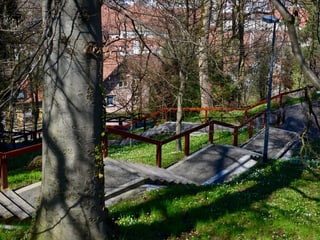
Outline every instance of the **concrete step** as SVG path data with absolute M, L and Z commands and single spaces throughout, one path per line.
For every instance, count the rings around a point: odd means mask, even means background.
M 6 207 L 2 205 L 2 197 L 3 197 L 0 193 L 0 215 L 2 219 L 9 220 L 13 218 L 14 216 Z
M 295 132 L 285 130 L 277 128 L 270 127 L 269 130 L 268 153 L 268 158 L 271 159 L 277 159 L 282 157 L 290 148 L 293 145 L 299 140 L 299 134 Z M 265 129 L 261 129 L 256 135 L 247 142 L 242 145 L 241 148 L 249 150 L 255 152 L 259 154 L 263 154 L 264 147 Z
M 28 202 L 24 199 L 18 194 L 10 189 L 6 189 L 1 191 L 20 208 L 30 216 L 33 216 L 35 212 L 35 208 Z
M 3 219 L 10 219 L 16 217 L 21 220 L 23 220 L 32 217 L 35 211 L 35 209 L 28 203 L 17 194 L 10 189 L 5 189 L 0 192 L 0 213 Z
M 122 174 L 135 175 L 135 176 L 144 178 L 146 182 L 152 183 L 153 182 L 161 182 L 164 184 L 197 184 L 189 179 L 175 174 L 165 169 L 151 166 L 137 163 L 135 163 L 107 158 L 105 161 L 106 174 L 108 174 L 108 168 L 110 173 L 112 169 L 121 168 L 123 173 Z M 117 180 L 117 185 L 119 182 Z
M 211 144 L 180 161 L 167 169 L 174 174 L 187 178 L 192 181 L 200 185 L 205 183 L 214 177 L 216 181 L 224 181 L 227 177 L 238 169 L 243 163 L 243 161 L 247 161 L 251 160 L 252 166 L 256 163 L 255 159 L 261 156 L 261 155 L 255 152 L 229 145 Z M 225 171 L 232 166 L 234 167 L 231 170 Z M 224 174 L 220 174 L 224 172 Z

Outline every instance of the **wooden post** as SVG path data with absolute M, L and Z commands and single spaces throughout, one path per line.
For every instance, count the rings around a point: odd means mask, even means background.
M 37 138 L 37 132 L 36 131 L 32 131 L 31 135 L 32 139 L 32 141 L 35 141 Z
M 103 158 L 104 158 L 108 156 L 108 133 L 106 128 L 105 134 L 103 138 L 103 150 L 102 148 Z
M 208 122 L 208 110 L 206 108 L 205 113 L 205 122 Z
M 160 168 L 161 168 L 162 162 L 162 146 L 161 144 L 157 144 L 156 147 L 156 166 Z
M 167 123 L 168 119 L 168 109 L 166 109 L 165 112 L 165 120 Z
M 249 139 L 252 138 L 253 132 L 253 121 L 252 119 L 249 123 Z
M 209 141 L 212 145 L 213 142 L 214 136 L 214 124 L 215 123 L 211 122 L 209 124 Z
M 308 87 L 305 87 L 304 89 L 305 99 L 308 99 Z
M 8 188 L 8 184 L 7 167 L 7 161 L 6 156 L 2 154 L 0 160 L 0 172 L 1 190 Z
M 238 129 L 236 126 L 234 129 L 234 134 L 233 132 L 234 139 L 233 144 L 234 146 L 238 146 Z
M 248 117 L 248 111 L 249 110 L 245 109 L 244 114 L 244 121 L 242 122 L 246 122 Z
M 188 156 L 190 152 L 190 134 L 186 134 L 185 136 L 184 151 L 185 156 Z

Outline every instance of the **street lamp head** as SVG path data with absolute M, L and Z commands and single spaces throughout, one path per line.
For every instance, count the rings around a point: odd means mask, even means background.
M 279 22 L 279 19 L 272 15 L 267 15 L 262 17 L 262 21 L 266 22 L 267 23 L 275 23 Z

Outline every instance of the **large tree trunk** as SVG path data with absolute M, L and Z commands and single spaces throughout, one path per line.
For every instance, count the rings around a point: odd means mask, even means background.
M 99 85 L 102 78 L 102 57 L 101 16 L 100 9 L 101 0 L 74 0 L 56 1 L 48 0 L 43 2 L 44 23 L 47 24 L 46 30 L 47 38 L 47 52 L 45 66 L 45 75 L 43 105 L 43 173 L 40 206 L 37 213 L 32 239 L 41 239 L 45 240 L 64 239 L 80 240 L 87 239 L 107 239 L 106 212 L 104 208 L 104 191 L 103 162 L 100 152 L 102 124 L 102 102 Z
M 212 95 L 212 85 L 210 81 L 209 74 L 208 52 L 209 48 L 209 33 L 210 23 L 211 5 L 211 1 L 204 1 L 202 8 L 203 8 L 202 13 L 202 24 L 201 22 L 202 29 L 199 42 L 199 55 L 198 59 L 199 71 L 200 93 L 201 99 L 201 108 L 209 108 L 213 106 Z
M 308 78 L 312 85 L 318 89 L 320 89 L 320 80 L 308 65 L 306 62 L 301 50 L 300 44 L 298 38 L 297 32 L 295 26 L 295 18 L 289 12 L 281 2 L 282 1 L 276 0 L 272 0 L 272 2 L 276 8 L 280 13 L 284 20 L 288 29 L 288 34 L 290 38 L 292 51 L 295 57 L 306 77 Z

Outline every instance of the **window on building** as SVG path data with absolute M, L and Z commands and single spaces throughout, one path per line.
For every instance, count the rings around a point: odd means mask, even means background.
M 105 100 L 106 101 L 106 105 L 109 106 L 114 106 L 115 105 L 114 102 L 114 96 L 107 96 Z
M 120 80 L 118 84 L 119 89 L 120 88 L 127 87 L 127 82 L 126 81 L 122 81 Z
M 20 100 L 24 100 L 26 98 L 26 94 L 24 90 L 20 90 L 20 92 L 18 94 L 17 99 Z

